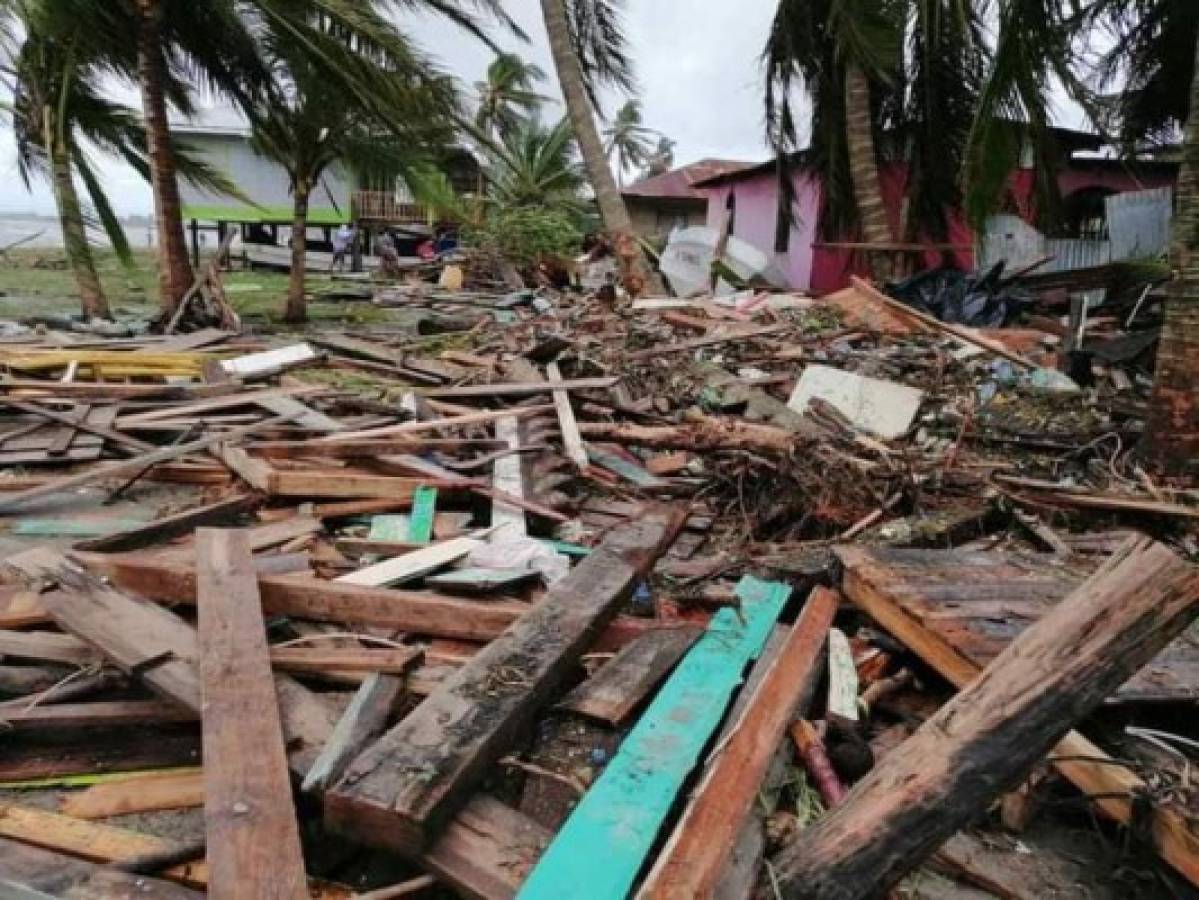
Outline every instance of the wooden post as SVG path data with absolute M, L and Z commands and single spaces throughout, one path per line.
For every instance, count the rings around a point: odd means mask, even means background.
M 243 531 L 201 528 L 197 531 L 199 668 L 201 677 L 206 839 L 211 893 L 215 897 L 305 898 L 309 896 L 283 740 L 283 731 L 268 652 L 265 627 L 250 548 Z
M 193 266 L 198 269 L 200 265 L 199 228 L 198 220 L 192 219 L 190 223 L 191 245 L 193 261 Z
M 773 862 L 779 888 L 786 897 L 848 900 L 882 895 L 1005 790 L 1016 785 L 1069 729 L 1187 627 L 1199 610 L 1199 570 L 1161 545 L 1139 537 L 1129 542 L 1054 610 L 1024 632 L 972 682 L 853 790 L 842 806 L 792 840 Z

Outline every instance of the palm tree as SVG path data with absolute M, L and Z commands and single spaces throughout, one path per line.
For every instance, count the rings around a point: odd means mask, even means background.
M 674 152 L 677 142 L 664 135 L 660 135 L 656 146 L 647 159 L 641 178 L 646 179 L 664 174 L 674 168 L 675 161 Z
M 633 87 L 631 64 L 626 53 L 620 18 L 619 0 L 541 0 L 541 7 L 557 75 L 569 118 L 605 228 L 611 237 L 626 271 L 626 281 L 635 293 L 645 286 L 653 293 L 664 293 L 661 280 L 651 268 L 635 236 L 631 219 L 609 165 L 593 114 L 596 90 L 599 85 L 606 84 L 629 90 Z
M 1001 205 L 1022 152 L 1032 149 L 1041 208 L 1049 208 L 1056 192 L 1056 149 L 1050 130 L 1051 93 L 1055 80 L 1076 97 L 1083 97 L 1065 4 L 1055 0 L 781 0 L 766 48 L 768 132 L 782 159 L 801 146 L 792 99 L 794 89 L 801 86 L 813 105 L 811 141 L 804 161 L 822 176 L 824 195 L 821 226 L 825 240 L 844 240 L 858 232 L 869 243 L 947 238 L 950 211 L 963 206 L 976 226 Z M 902 201 L 888 216 L 881 190 L 880 167 L 902 162 L 907 174 Z
M 341 70 L 325 39 L 332 28 L 360 32 L 382 20 L 381 12 L 426 9 L 449 19 L 491 44 L 478 14 L 484 14 L 520 33 L 496 0 L 313 0 L 57 0 L 38 4 L 42 16 L 55 23 L 57 31 L 82 26 L 96 46 L 102 46 L 113 69 L 133 79 L 140 87 L 145 122 L 159 246 L 159 277 L 164 313 L 172 310 L 190 286 L 193 277 L 185 245 L 177 177 L 178 156 L 170 138 L 167 104 L 188 115 L 194 90 L 201 85 L 250 111 L 267 96 L 278 96 L 269 67 L 255 39 L 266 28 L 291 34 L 330 81 L 369 105 L 373 86 L 361 80 L 361 69 Z M 177 90 L 176 73 L 188 73 L 194 81 L 189 90 Z
M 1183 164 L 1177 191 L 1172 253 L 1174 276 L 1169 288 L 1153 393 L 1146 428 L 1146 452 L 1154 470 L 1193 486 L 1199 478 L 1199 401 L 1196 397 L 1196 386 L 1199 382 L 1199 40 L 1197 36 L 1192 60 L 1189 105 L 1183 142 Z
M 478 96 L 478 106 L 474 124 L 487 135 L 502 138 L 520 126 L 523 121 L 536 113 L 548 98 L 536 92 L 536 85 L 547 77 L 544 70 L 512 53 L 500 53 L 489 66 L 485 81 L 477 82 L 475 86 Z
M 22 19 L 23 40 L 10 47 L 2 70 L 12 99 L 3 106 L 11 117 L 20 174 L 27 187 L 34 175 L 46 176 L 53 185 L 66 254 L 79 290 L 83 316 L 107 318 L 111 314 L 96 270 L 88 235 L 91 217 L 86 215 L 75 184 L 76 177 L 83 183 L 91 202 L 95 223 L 102 227 L 119 260 L 130 266 L 134 263 L 127 239 L 87 155 L 80 146 L 80 136 L 104 153 L 119 157 L 147 178 L 146 133 L 136 111 L 105 99 L 100 84 L 105 69 L 90 53 L 81 31 L 48 37 L 38 30 L 39 20 L 30 14 L 29 5 L 20 1 L 6 10 L 15 17 L 4 24 L 11 27 L 16 18 Z M 232 192 L 231 185 L 205 165 L 184 154 L 180 157 L 181 171 L 197 183 L 219 192 Z
M 655 132 L 643 125 L 640 101 L 630 99 L 617 112 L 610 125 L 604 129 L 605 151 L 609 160 L 615 154 L 618 185 L 623 188 L 624 173 L 628 170 L 637 168 L 645 164 L 651 152 L 651 140 Z
M 446 124 L 459 107 L 451 82 L 442 76 L 401 35 L 380 22 L 374 22 L 368 36 L 338 29 L 331 33 L 341 49 L 329 47 L 325 52 L 342 54 L 342 68 L 355 68 L 375 89 L 373 96 L 346 95 L 312 64 L 311 58 L 290 33 L 271 33 L 267 53 L 284 84 L 283 97 L 261 105 L 252 112 L 254 150 L 280 164 L 288 174 L 293 197 L 292 256 L 290 280 L 284 319 L 291 324 L 305 321 L 306 234 L 310 199 L 327 170 L 340 163 L 361 177 L 387 181 L 425 162 L 420 151 L 447 144 L 453 134 Z M 388 39 L 385 47 L 377 42 L 382 36 Z
M 500 207 L 547 207 L 581 215 L 586 205 L 579 193 L 586 179 L 577 158 L 577 148 L 570 122 L 566 118 L 548 128 L 535 121 L 526 121 L 518 131 L 512 133 L 495 152 L 489 166 L 490 201 Z

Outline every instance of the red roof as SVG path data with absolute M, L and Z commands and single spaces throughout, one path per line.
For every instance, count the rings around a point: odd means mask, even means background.
M 642 180 L 623 189 L 622 193 L 626 196 L 666 199 L 703 199 L 707 196 L 695 188 L 697 184 L 706 180 L 731 174 L 754 167 L 755 163 L 733 160 L 705 159 L 695 163 L 681 167 L 657 176 Z

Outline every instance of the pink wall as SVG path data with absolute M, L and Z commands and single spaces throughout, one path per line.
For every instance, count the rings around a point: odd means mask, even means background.
M 734 236 L 769 254 L 794 288 L 806 290 L 811 282 L 820 194 L 818 182 L 800 173 L 794 176 L 796 202 L 788 252 L 781 254 L 774 252 L 778 205 L 778 179 L 773 170 L 722 184 L 708 191 L 709 200 L 707 226 L 720 232 L 724 227 L 729 192 L 736 193 L 736 215 Z
M 796 200 L 796 220 L 791 230 L 789 253 L 774 253 L 778 195 L 777 174 L 770 170 L 737 178 L 708 189 L 708 226 L 719 231 L 724 227 L 729 192 L 735 192 L 737 201 L 734 235 L 772 256 L 792 288 L 822 294 L 846 287 L 850 274 L 869 275 L 867 261 L 862 255 L 840 250 L 814 247 L 821 189 L 817 178 L 797 173 L 794 177 Z M 1102 187 L 1118 192 L 1146 189 L 1172 185 L 1174 176 L 1158 171 L 1135 179 L 1130 172 L 1088 166 L 1082 160 L 1059 174 L 1059 184 L 1063 197 L 1085 188 Z M 900 165 L 885 168 L 882 179 L 883 194 L 894 228 L 897 224 L 906 173 Z M 1031 170 L 1020 170 L 1012 175 L 1012 191 L 1022 216 L 1034 219 L 1030 201 L 1033 179 Z M 949 244 L 972 247 L 975 235 L 958 211 L 951 216 Z M 964 269 L 973 268 L 973 252 L 958 251 L 951 254 L 950 263 Z M 925 253 L 925 264 L 932 267 L 943 263 L 940 253 Z

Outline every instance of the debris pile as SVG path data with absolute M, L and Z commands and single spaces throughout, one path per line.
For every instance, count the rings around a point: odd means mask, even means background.
M 13 332 L 0 343 L 0 557 L 0 727 L 0 884 L 53 896 L 572 897 L 821 897 L 920 896 L 930 879 L 1007 898 L 1073 894 L 1154 871 L 1156 897 L 1199 887 L 1199 799 L 1192 784 L 1199 677 L 1199 572 L 1193 564 L 1199 496 L 1156 483 L 1135 461 L 1151 378 L 1151 336 L 1128 325 L 1140 316 L 1079 307 L 1029 278 L 910 285 L 909 306 L 863 282 L 825 299 L 774 293 L 619 301 L 543 288 L 517 292 L 471 268 L 470 278 L 380 290 L 376 302 L 417 312 L 411 327 L 306 334 L 298 343 L 224 330 L 114 338 L 45 329 Z M 1083 823 L 1086 840 L 1068 847 L 1051 836 Z

